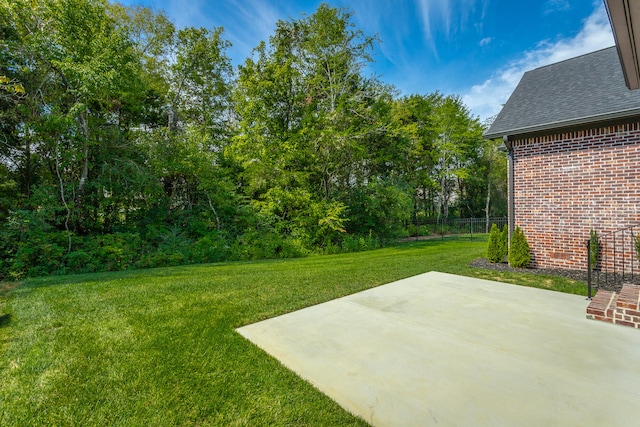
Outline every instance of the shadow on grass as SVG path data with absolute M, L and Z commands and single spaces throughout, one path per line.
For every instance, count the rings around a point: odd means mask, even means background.
M 417 247 L 425 247 L 436 246 L 452 242 L 465 243 L 481 243 L 489 241 L 487 235 L 479 234 L 477 235 L 445 235 L 444 238 L 440 236 L 424 239 L 425 238 L 417 239 L 409 239 L 402 241 L 400 241 L 396 244 L 389 247 L 393 249 L 406 250 L 413 249 Z
M 170 276 L 176 278 L 183 276 L 190 276 L 192 267 L 202 267 L 211 268 L 224 265 L 224 263 L 212 263 L 208 264 L 192 264 L 177 266 L 169 266 L 149 268 L 143 268 L 115 271 L 89 272 L 85 273 L 76 273 L 65 275 L 55 275 L 24 278 L 20 284 L 21 288 L 39 288 L 53 286 L 78 284 L 107 282 L 133 278 L 140 276 L 149 277 L 161 277 Z
M 3 314 L 5 315 L 0 315 L 0 328 L 8 326 L 11 320 L 11 314 Z
M 244 265 L 250 265 L 256 267 L 301 261 L 315 259 L 320 263 L 327 262 L 330 257 L 352 256 L 357 253 L 362 254 L 370 253 L 379 250 L 406 251 L 424 247 L 436 247 L 443 244 L 454 243 L 487 242 L 488 235 L 480 234 L 476 235 L 448 235 L 425 239 L 409 240 L 381 248 L 367 251 L 326 255 L 315 255 L 307 257 L 280 259 L 282 258 L 239 261 L 231 261 L 214 263 L 192 264 L 151 268 L 134 268 L 122 271 L 80 273 L 65 275 L 56 275 L 26 278 L 19 283 L 21 288 L 39 288 L 52 286 L 107 282 L 140 277 L 148 278 L 169 276 L 176 281 L 182 276 L 193 276 L 193 268 L 205 268 L 209 274 L 212 269 L 226 268 Z

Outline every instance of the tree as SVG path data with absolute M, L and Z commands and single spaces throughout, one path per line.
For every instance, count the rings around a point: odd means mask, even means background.
M 438 134 L 433 144 L 432 154 L 434 163 L 433 173 L 434 179 L 438 184 L 438 221 L 442 215 L 445 222 L 449 215 L 449 208 L 453 200 L 454 191 L 458 189 L 458 205 L 468 205 L 467 200 L 468 195 L 463 192 L 465 180 L 472 178 L 470 172 L 480 153 L 479 148 L 483 141 L 482 134 L 482 128 L 477 119 L 472 118 L 469 111 L 458 96 L 448 96 L 442 98 L 435 107 L 433 121 Z
M 434 108 L 440 97 L 439 92 L 428 95 L 413 95 L 395 100 L 388 101 L 390 108 L 389 130 L 385 139 L 377 138 L 376 150 L 371 154 L 372 162 L 375 166 L 375 173 L 380 176 L 391 176 L 398 180 L 404 181 L 410 190 L 413 201 L 411 218 L 413 224 L 418 225 L 418 215 L 425 220 L 432 215 L 433 207 L 433 196 L 436 185 L 432 177 L 433 163 L 431 152 L 433 142 L 436 138 L 437 132 L 432 122 Z
M 483 150 L 483 155 L 481 161 L 487 164 L 486 184 L 487 188 L 486 195 L 486 201 L 484 210 L 487 217 L 496 216 L 507 216 L 506 208 L 507 192 L 507 166 L 506 153 L 498 150 L 502 143 L 500 140 L 487 140 Z
M 266 206 L 280 205 L 278 216 L 283 222 L 298 216 L 303 205 L 296 200 L 310 198 L 308 203 L 324 206 L 320 211 L 346 213 L 338 206 L 351 204 L 354 186 L 366 186 L 369 181 L 377 178 L 372 170 L 367 170 L 369 145 L 385 132 L 384 122 L 375 120 L 381 117 L 381 100 L 390 101 L 388 88 L 362 75 L 375 39 L 354 28 L 350 12 L 322 4 L 313 15 L 298 20 L 280 21 L 268 45 L 262 42 L 239 69 L 239 77 L 234 99 L 239 119 L 239 130 L 227 152 L 243 169 L 241 173 L 243 189 L 261 211 Z
M 70 237 L 71 228 L 82 233 L 95 224 L 88 222 L 100 189 L 92 182 L 99 173 L 93 166 L 101 164 L 96 157 L 98 149 L 114 141 L 113 136 L 121 131 L 120 120 L 129 106 L 139 102 L 139 65 L 127 35 L 120 31 L 108 11 L 107 3 L 103 1 L 76 0 L 35 2 L 28 0 L 18 0 L 8 6 L 6 11 L 16 35 L 16 48 L 25 71 L 25 86 L 26 100 L 21 118 L 19 137 L 22 147 L 27 195 L 31 191 L 32 171 L 31 163 L 34 146 L 58 191 L 58 199 L 63 206 L 64 217 L 63 223 Z

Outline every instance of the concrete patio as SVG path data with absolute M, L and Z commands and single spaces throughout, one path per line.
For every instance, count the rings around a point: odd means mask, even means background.
M 626 426 L 636 424 L 640 418 L 640 331 L 625 327 L 587 320 L 584 313 L 588 303 L 584 297 L 434 272 L 429 272 L 238 329 L 240 333 L 350 411 L 375 426 L 428 426 L 433 425 L 462 426 Z

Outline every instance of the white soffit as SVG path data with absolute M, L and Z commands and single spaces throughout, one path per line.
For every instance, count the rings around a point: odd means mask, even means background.
M 640 1 L 636 0 L 605 0 L 605 3 L 613 31 L 627 86 L 632 90 L 640 88 L 640 55 L 639 51 L 640 45 Z

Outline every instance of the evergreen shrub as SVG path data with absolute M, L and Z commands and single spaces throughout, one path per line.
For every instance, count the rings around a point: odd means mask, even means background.
M 501 253 L 501 234 L 497 225 L 493 224 L 491 227 L 490 232 L 488 243 L 487 252 L 487 261 L 494 263 L 502 262 L 504 257 Z
M 508 252 L 509 245 L 508 242 L 508 226 L 506 223 L 503 227 L 501 235 L 501 242 L 504 248 L 504 256 L 507 256 Z
M 520 268 L 524 268 L 528 266 L 530 262 L 530 248 L 525 235 L 519 227 L 516 227 L 512 238 L 508 256 L 509 263 L 511 267 Z

